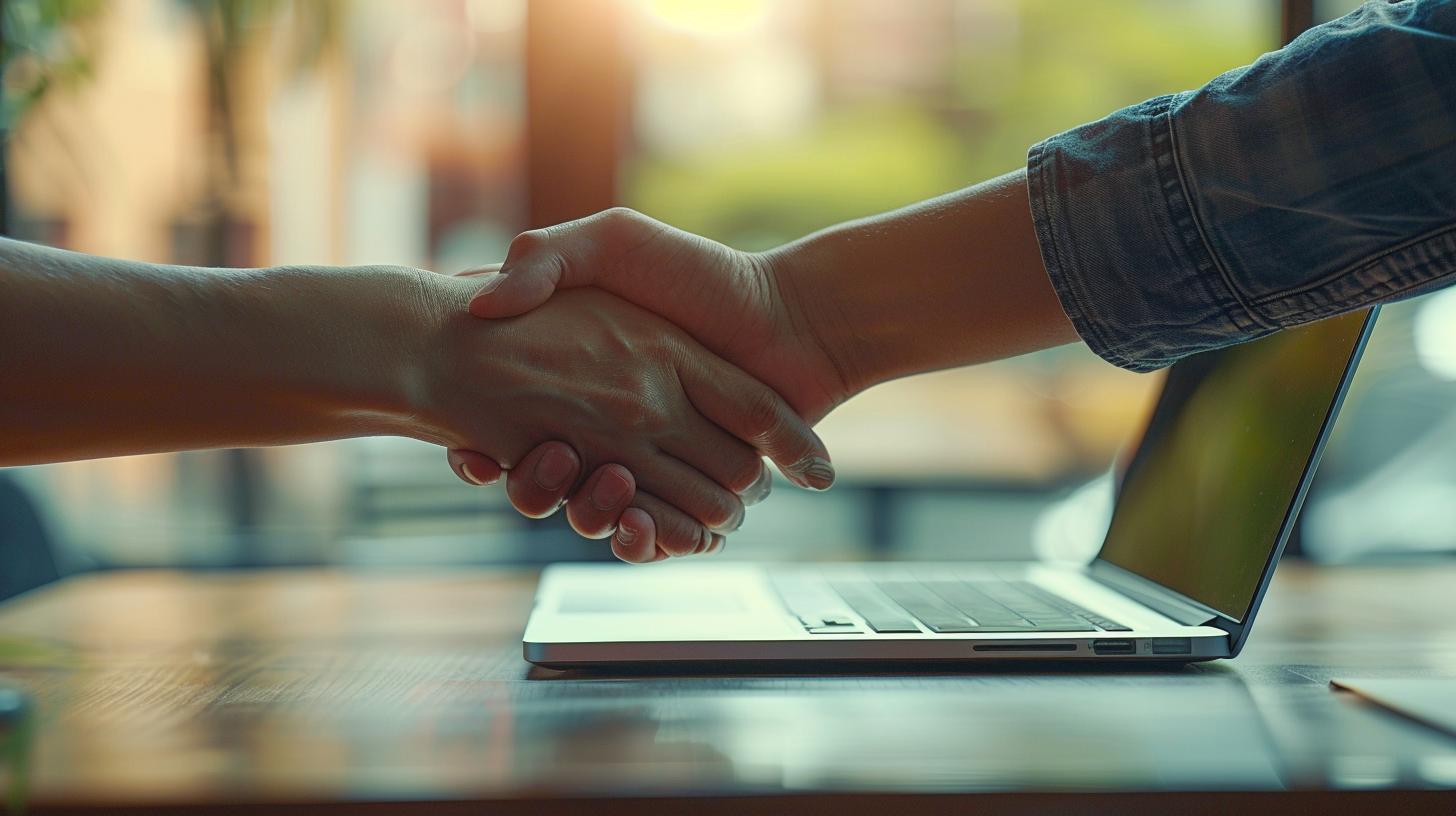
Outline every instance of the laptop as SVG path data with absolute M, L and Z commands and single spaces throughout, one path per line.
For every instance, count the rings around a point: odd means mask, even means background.
M 685 560 L 650 566 L 564 564 L 545 569 L 522 641 L 525 659 L 557 668 L 641 664 L 787 663 L 1020 661 L 1200 661 L 1237 656 L 1247 637 L 1377 313 L 1373 308 L 1278 332 L 1245 344 L 1190 356 L 1171 367 L 1134 453 L 1120 475 L 1112 516 L 1099 552 L 1089 564 L 982 562 L 915 563 L 761 564 Z M 965 530 L 963 555 L 975 558 L 977 532 Z

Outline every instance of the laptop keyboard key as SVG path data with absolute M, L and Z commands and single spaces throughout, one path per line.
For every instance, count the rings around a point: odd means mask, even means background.
M 835 582 L 830 585 L 858 615 L 862 617 L 871 629 L 880 633 L 917 633 L 921 631 L 914 621 L 900 609 L 867 585 Z
M 963 582 L 943 581 L 926 581 L 926 586 L 980 626 L 1008 626 L 1021 628 L 1028 627 L 1028 621 L 1023 617 L 972 586 Z
M 1080 620 L 1084 620 L 1105 631 L 1132 631 L 1132 629 L 1119 623 L 1095 614 L 1061 597 L 1028 582 L 1013 582 L 1008 584 L 1016 590 L 1045 599 L 1046 602 L 1058 608 L 1064 613 Z
M 1128 627 L 1095 614 L 1029 582 L 982 580 L 970 581 L 934 578 L 923 581 L 908 579 L 874 582 L 862 580 L 833 580 L 828 588 L 875 633 L 919 633 L 922 627 L 935 633 L 950 634 L 1035 632 L 1059 632 L 1132 631 Z M 852 631 L 834 626 L 859 625 L 851 616 L 828 612 L 801 616 L 811 632 Z
M 904 582 L 884 582 L 877 585 L 890 598 L 919 620 L 936 632 L 958 632 L 976 624 L 970 619 L 956 610 L 921 584 L 909 581 Z

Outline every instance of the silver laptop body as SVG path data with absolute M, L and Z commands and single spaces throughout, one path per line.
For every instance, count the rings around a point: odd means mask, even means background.
M 640 664 L 895 663 L 1029 660 L 1196 661 L 1235 656 L 1243 647 L 1375 318 L 1371 310 L 1288 330 L 1239 346 L 1195 355 L 1173 365 L 1134 455 L 1122 474 L 1111 522 L 1097 559 L 1086 565 L 992 562 L 885 562 L 820 565 L 752 564 L 683 559 L 645 567 L 609 564 L 555 564 L 544 572 L 522 642 L 526 660 L 553 668 Z

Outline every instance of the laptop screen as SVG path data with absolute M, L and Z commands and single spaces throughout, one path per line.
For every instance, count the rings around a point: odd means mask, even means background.
M 1247 613 L 1295 504 L 1360 343 L 1369 311 L 1362 311 L 1275 333 L 1248 343 L 1184 358 L 1172 367 L 1139 447 L 1123 478 L 1111 524 L 1099 558 L 1173 590 L 1241 623 Z

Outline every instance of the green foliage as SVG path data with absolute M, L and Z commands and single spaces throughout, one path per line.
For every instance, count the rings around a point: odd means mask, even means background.
M 235 54 L 260 29 L 276 24 L 281 16 L 288 14 L 294 52 L 294 69 L 301 71 L 313 65 L 326 46 L 338 33 L 342 12 L 340 0 L 175 0 L 194 16 L 202 27 L 209 50 L 219 54 Z
M 86 35 L 86 25 L 108 8 L 102 0 L 2 0 L 4 11 L 4 40 L 0 44 L 0 62 L 5 78 L 1 125 L 12 128 L 27 112 L 54 90 L 73 87 L 91 78 L 95 60 L 94 45 Z M 338 33 L 342 15 L 341 0 L 175 0 L 183 8 L 192 13 L 200 25 L 210 55 L 229 68 L 231 57 L 239 52 L 249 37 L 288 14 L 292 34 L 294 71 L 301 72 L 311 66 Z
M 999 11 L 1013 4 L 1015 24 L 1001 37 L 976 46 L 964 45 L 956 55 L 949 99 L 912 96 L 836 109 L 795 138 L 716 147 L 685 156 L 640 158 L 627 177 L 627 203 L 666 221 L 746 249 L 765 248 L 837 221 L 887 210 L 1011 170 L 1024 163 L 1027 147 L 1042 138 L 1152 96 L 1197 86 L 1275 46 L 1277 7 L 1260 0 L 1104 0 L 1095 3 L 1060 0 L 1000 0 Z
M 10 128 L 32 107 L 54 89 L 74 86 L 90 77 L 93 65 L 90 49 L 79 27 L 102 9 L 101 0 L 5 0 L 3 22 L 4 39 L 0 43 L 0 69 L 4 75 L 3 103 L 0 107 L 0 126 Z
M 952 180 L 964 177 L 964 153 L 954 136 L 921 110 L 905 106 L 879 106 L 827 116 L 815 129 L 793 140 L 733 146 L 681 162 L 646 161 L 634 169 L 635 207 L 699 234 L 728 239 L 742 248 L 765 248 L 822 227 L 942 193 L 954 186 Z

